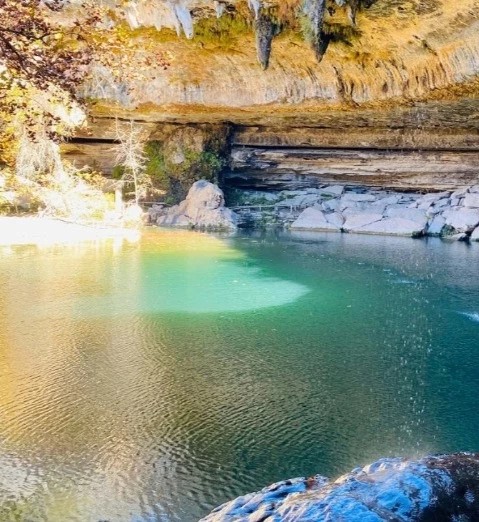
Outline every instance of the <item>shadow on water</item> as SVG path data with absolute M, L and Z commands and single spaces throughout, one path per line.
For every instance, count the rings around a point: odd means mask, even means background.
M 286 477 L 320 473 L 333 476 L 381 456 L 478 449 L 479 399 L 470 391 L 478 388 L 479 324 L 473 319 L 479 311 L 478 248 L 442 242 L 332 234 L 255 234 L 224 238 L 184 233 L 152 233 L 139 245 L 87 248 L 20 249 L 0 257 L 0 519 L 65 520 L 141 520 L 194 521 L 223 501 Z

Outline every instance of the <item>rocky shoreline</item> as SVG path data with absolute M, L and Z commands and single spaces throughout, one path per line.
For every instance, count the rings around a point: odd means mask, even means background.
M 274 192 L 244 191 L 235 191 L 233 197 L 235 201 L 233 208 L 239 215 L 239 223 L 251 227 L 270 227 L 274 226 L 298 230 L 390 235 L 415 237 L 434 236 L 452 240 L 479 241 L 479 185 L 463 188 L 453 191 L 423 194 L 370 189 L 337 185 L 302 190 Z
M 299 231 L 309 231 L 402 236 L 411 237 L 434 236 L 449 240 L 470 241 L 479 241 L 479 184 L 452 191 L 420 194 L 334 185 L 291 191 L 269 192 L 238 190 L 228 194 L 226 201 L 222 190 L 212 183 L 202 180 L 192 186 L 185 201 L 171 208 L 156 204 L 150 211 L 150 222 L 160 226 L 209 230 L 234 230 L 238 228 L 281 228 Z

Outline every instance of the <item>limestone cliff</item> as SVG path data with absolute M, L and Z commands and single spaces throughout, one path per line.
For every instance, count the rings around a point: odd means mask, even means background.
M 479 71 L 479 0 L 459 0 L 453 3 L 442 0 L 379 0 L 368 9 L 358 12 L 355 26 L 346 18 L 347 11 L 335 4 L 334 14 L 325 16 L 333 40 L 320 64 L 310 46 L 301 35 L 302 29 L 294 26 L 283 28 L 274 39 L 268 70 L 263 72 L 257 64 L 253 21 L 235 3 L 206 1 L 156 2 L 141 0 L 126 15 L 132 27 L 137 28 L 131 35 L 138 45 L 147 41 L 152 52 L 163 52 L 171 56 L 171 67 L 165 71 L 152 69 L 144 71 L 144 79 L 131 85 L 128 100 L 132 108 L 144 104 L 163 106 L 167 104 L 235 109 L 277 104 L 284 107 L 308 101 L 318 105 L 375 102 L 400 97 L 411 99 L 428 96 L 433 90 L 449 87 L 475 80 Z M 189 38 L 173 36 L 165 26 L 174 25 Z M 216 19 L 219 5 L 227 6 L 231 9 Z M 200 17 L 194 36 L 193 16 Z M 146 29 L 141 24 L 153 25 L 159 29 Z
M 296 171 L 298 175 L 316 175 L 328 168 L 328 162 L 315 165 L 294 151 L 295 162 L 270 161 L 271 151 L 263 152 L 262 147 L 333 149 L 375 149 L 371 161 L 367 155 L 345 163 L 350 180 L 354 183 L 354 172 L 366 165 L 376 174 L 370 182 L 381 185 L 390 167 L 383 169 L 382 159 L 390 149 L 446 151 L 444 156 L 416 155 L 401 163 L 390 157 L 400 178 L 404 178 L 402 164 L 415 176 L 425 174 L 424 188 L 437 188 L 433 174 L 452 176 L 463 165 L 470 165 L 472 178 L 479 153 L 479 0 L 379 0 L 367 3 L 368 9 L 353 10 L 354 2 L 328 1 L 323 11 L 306 17 L 311 34 L 311 21 L 323 17 L 320 30 L 306 38 L 304 3 L 297 0 L 260 2 L 192 0 L 143 0 L 127 3 L 124 15 L 129 24 L 133 44 L 143 52 L 167 54 L 171 63 L 167 70 L 151 66 L 142 71 L 141 78 L 120 86 L 100 71 L 84 92 L 98 101 L 92 107 L 93 120 L 89 131 L 82 131 L 76 150 L 113 138 L 109 126 L 114 116 L 136 119 L 149 124 L 154 134 L 165 121 L 179 124 L 230 123 L 233 128 L 233 146 L 260 148 L 253 152 L 254 163 L 232 164 L 245 175 L 262 168 L 262 158 L 267 156 L 264 166 Z M 319 63 L 317 45 L 328 43 L 326 52 Z M 336 152 L 328 156 L 337 166 L 342 164 L 342 156 Z

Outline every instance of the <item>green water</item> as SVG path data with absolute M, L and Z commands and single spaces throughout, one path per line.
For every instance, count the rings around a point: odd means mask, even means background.
M 190 233 L 149 232 L 139 244 L 105 243 L 72 247 L 21 247 L 0 249 L 0 521 L 34 521 L 195 521 L 219 503 L 284 478 L 320 473 L 332 477 L 381 456 L 479 449 L 479 245 L 363 236 L 309 234 L 220 238 Z

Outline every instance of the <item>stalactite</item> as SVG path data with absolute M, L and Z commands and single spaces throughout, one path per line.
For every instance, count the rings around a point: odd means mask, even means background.
M 248 4 L 250 8 L 255 14 L 255 15 L 256 20 L 259 16 L 262 5 L 262 0 L 248 0 Z
M 194 17 L 193 2 L 189 0 L 136 0 L 125 3 L 125 14 L 130 26 L 136 28 L 149 23 L 160 30 L 163 25 L 173 24 L 178 34 L 184 33 L 187 38 L 193 38 L 194 32 Z M 321 62 L 331 41 L 337 41 L 337 35 L 332 35 L 325 27 L 325 18 L 328 8 L 331 16 L 334 15 L 333 3 L 347 9 L 352 26 L 356 26 L 356 17 L 360 9 L 371 7 L 378 0 L 298 0 L 302 5 L 302 12 L 304 20 L 304 37 L 310 43 L 318 62 Z M 261 0 L 247 0 L 247 4 L 254 16 L 254 28 L 256 36 L 256 46 L 258 60 L 264 70 L 268 68 L 272 50 L 272 42 L 278 31 L 279 23 L 270 14 L 280 0 L 271 1 Z M 230 0 L 203 0 L 204 4 L 210 4 L 218 18 L 228 9 L 234 12 L 234 2 Z M 165 5 L 171 14 L 165 17 L 164 11 Z M 81 0 L 68 0 L 72 2 L 78 2 Z
M 307 19 L 308 20 L 310 33 L 307 37 L 310 41 L 318 61 L 321 62 L 330 40 L 324 32 L 323 29 L 326 6 L 326 0 L 305 0 L 303 4 L 303 12 Z
M 356 18 L 361 4 L 360 0 L 349 0 L 348 5 L 348 15 L 352 25 L 356 27 Z
M 261 11 L 255 21 L 254 28 L 255 26 L 257 54 L 258 60 L 264 71 L 268 68 L 270 59 L 273 39 L 276 33 L 276 25 L 268 14 Z

